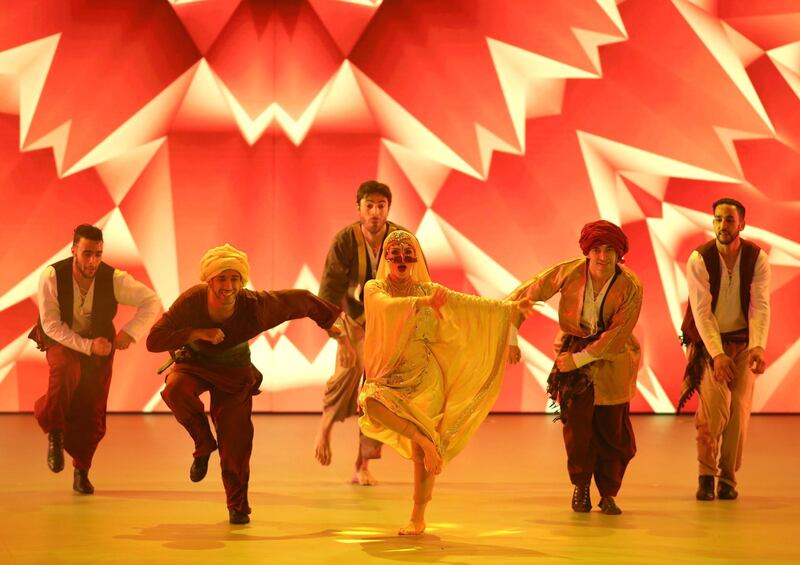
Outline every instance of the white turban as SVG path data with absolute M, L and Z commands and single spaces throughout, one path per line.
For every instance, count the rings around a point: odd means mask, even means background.
M 237 271 L 241 275 L 243 285 L 247 284 L 249 277 L 249 264 L 247 254 L 238 250 L 232 246 L 226 243 L 224 245 L 212 248 L 205 253 L 200 262 L 200 279 L 205 282 L 220 274 L 222 272 L 229 269 Z

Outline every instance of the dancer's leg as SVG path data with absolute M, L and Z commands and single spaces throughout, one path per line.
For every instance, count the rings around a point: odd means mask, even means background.
M 216 428 L 219 447 L 223 484 L 225 489 L 228 509 L 244 515 L 250 514 L 251 510 L 248 501 L 248 489 L 250 470 L 249 466 L 252 450 L 254 431 L 252 420 L 252 397 L 249 393 L 233 395 L 224 393 L 215 389 L 211 389 L 211 415 Z
M 326 410 L 324 408 L 315 440 L 315 457 L 320 464 L 325 466 L 329 465 L 332 459 L 332 455 L 330 447 L 330 435 L 334 420 L 333 418 L 334 414 L 334 410 Z
M 366 436 L 359 431 L 359 447 L 358 454 L 355 465 L 355 470 L 352 479 L 352 483 L 364 486 L 375 486 L 380 483 L 371 474 L 368 467 L 370 460 L 381 458 L 382 443 Z
M 422 534 L 425 530 L 426 525 L 425 520 L 425 512 L 427 505 L 432 497 L 432 492 L 435 480 L 435 475 L 427 471 L 424 465 L 424 453 L 419 446 L 414 445 L 413 449 L 414 473 L 414 503 L 409 523 L 398 531 L 399 535 L 417 535 Z
M 64 448 L 73 458 L 73 467 L 83 471 L 88 471 L 92 463 L 93 456 L 99 443 L 106 433 L 106 408 L 112 375 L 113 353 L 107 357 L 83 357 L 80 362 L 81 368 L 80 381 L 74 391 L 67 415 L 64 436 Z
M 208 382 L 182 370 L 180 364 L 166 377 L 166 385 L 161 394 L 166 405 L 170 408 L 178 422 L 188 431 L 194 442 L 194 448 L 193 458 L 208 457 L 217 447 L 217 443 L 211 431 L 203 402 L 198 398 L 200 394 L 209 390 L 211 386 Z
M 339 422 L 357 414 L 357 401 L 363 373 L 363 354 L 364 328 L 347 316 L 344 322 L 349 345 L 343 345 L 340 341 L 337 346 L 336 363 L 334 373 L 327 382 L 323 398 L 323 411 L 315 441 L 315 457 L 320 464 L 326 466 L 330 464 L 332 459 L 332 451 L 330 443 L 330 436 L 332 428 L 335 422 Z M 345 347 L 356 356 L 351 362 L 344 364 L 343 359 L 348 356 L 343 353 Z
M 370 416 L 391 430 L 409 439 L 423 450 L 424 456 L 424 468 L 435 476 L 441 472 L 443 462 L 441 454 L 431 440 L 413 423 L 395 414 L 378 401 L 369 397 L 366 402 L 367 411 Z
M 746 439 L 754 389 L 755 376 L 748 364 L 748 352 L 746 344 L 736 344 L 731 347 L 730 356 L 734 359 L 735 367 L 735 377 L 729 385 L 731 393 L 730 416 L 727 424 L 721 435 L 719 464 L 720 472 L 720 481 L 733 487 L 737 486 L 735 472 L 741 468 L 744 443 Z

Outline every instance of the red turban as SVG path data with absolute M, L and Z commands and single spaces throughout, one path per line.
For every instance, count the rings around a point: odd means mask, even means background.
M 584 255 L 588 255 L 590 250 L 601 245 L 608 245 L 614 248 L 617 254 L 618 261 L 621 261 L 623 257 L 628 250 L 628 239 L 622 230 L 616 225 L 610 222 L 603 220 L 587 223 L 583 228 L 580 235 L 579 244 Z

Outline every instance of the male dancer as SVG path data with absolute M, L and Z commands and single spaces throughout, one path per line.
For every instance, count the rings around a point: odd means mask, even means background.
M 679 410 L 696 388 L 699 392 L 699 402 L 695 417 L 699 471 L 699 483 L 695 498 L 706 501 L 714 499 L 714 477 L 719 476 L 716 495 L 720 499 L 729 500 L 737 498 L 735 472 L 741 467 L 743 450 L 750 413 L 755 377 L 766 370 L 764 356 L 770 319 L 769 290 L 770 271 L 767 254 L 755 244 L 740 238 L 739 233 L 745 226 L 745 208 L 739 201 L 725 197 L 712 204 L 715 238 L 692 251 L 687 266 L 689 302 L 682 327 L 684 343 L 688 344 L 688 361 Z
M 337 357 L 335 371 L 327 382 L 323 402 L 323 412 L 316 440 L 316 458 L 323 466 L 331 463 L 330 435 L 333 423 L 358 414 L 357 400 L 364 371 L 363 350 L 365 332 L 364 321 L 363 289 L 366 282 L 375 277 L 381 256 L 383 243 L 389 233 L 402 227 L 387 220 L 393 196 L 388 186 L 373 179 L 360 184 L 356 197 L 359 221 L 345 227 L 335 236 L 327 257 L 320 285 L 319 296 L 332 303 L 343 307 L 346 315 L 341 325 L 342 332 L 338 340 Z M 369 459 L 380 459 L 382 443 L 367 437 L 359 431 L 359 449 L 352 482 L 363 486 L 378 485 L 368 468 Z
M 512 300 L 527 296 L 533 301 L 546 300 L 560 292 L 559 310 L 560 342 L 555 365 L 548 381 L 548 393 L 560 406 L 569 475 L 573 486 L 572 509 L 577 512 L 591 511 L 590 484 L 593 475 L 601 497 L 599 506 L 603 514 L 614 515 L 622 512 L 615 502 L 627 465 L 636 453 L 635 439 L 629 416 L 629 404 L 636 391 L 636 380 L 640 357 L 640 345 L 632 333 L 642 306 L 642 285 L 633 271 L 620 264 L 628 250 L 628 239 L 619 227 L 607 221 L 602 220 L 586 224 L 581 231 L 579 246 L 586 257 L 560 263 L 538 274 L 512 293 Z M 519 356 L 511 354 L 512 361 Z
M 106 430 L 106 405 L 110 387 L 114 350 L 123 350 L 141 339 L 157 315 L 160 305 L 155 293 L 126 272 L 115 269 L 102 261 L 104 243 L 102 231 L 94 225 L 82 224 L 75 228 L 73 235 L 72 256 L 48 266 L 41 275 L 37 297 L 40 317 L 30 336 L 45 353 L 49 368 L 48 392 L 34 403 L 34 413 L 39 425 L 48 436 L 47 466 L 56 474 L 64 469 L 64 449 L 73 457 L 73 490 L 82 494 L 92 494 L 95 490 L 88 476 L 95 451 Z M 117 333 L 113 324 L 118 304 L 136 306 L 137 314 Z
M 189 478 L 196 483 L 206 476 L 210 454 L 219 447 L 223 482 L 227 498 L 230 524 L 248 524 L 251 510 L 248 501 L 249 463 L 253 441 L 252 396 L 259 393 L 262 375 L 251 362 L 248 341 L 263 332 L 288 320 L 309 317 L 323 328 L 330 328 L 339 313 L 339 309 L 305 290 L 253 291 L 243 288 L 249 277 L 249 262 L 246 254 L 227 244 L 208 250 L 199 263 L 202 282 L 183 292 L 152 328 L 147 339 L 148 350 L 155 352 L 181 350 L 172 356 L 176 363 L 167 376 L 162 398 L 193 439 L 195 447 Z M 215 440 L 198 395 L 210 390 L 211 415 L 218 435 Z

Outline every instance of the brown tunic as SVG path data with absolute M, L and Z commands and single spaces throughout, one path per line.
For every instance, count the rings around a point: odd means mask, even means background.
M 241 349 L 251 339 L 263 332 L 288 320 L 309 317 L 321 327 L 327 329 L 333 324 L 339 313 L 339 309 L 326 301 L 305 290 L 255 291 L 244 289 L 237 295 L 233 316 L 220 323 L 212 320 L 207 308 L 207 285 L 201 284 L 189 289 L 180 295 L 173 304 L 152 327 L 147 339 L 147 350 L 154 352 L 177 350 L 188 343 L 190 333 L 196 329 L 219 328 L 225 333 L 225 339 L 217 345 L 198 340 L 194 345 L 198 352 L 197 357 L 185 363 L 186 368 L 192 367 L 206 380 L 213 380 L 213 384 L 225 392 L 235 394 L 246 389 L 256 391 L 260 382 L 260 376 L 249 361 L 249 347 L 244 348 L 244 358 L 240 355 L 231 358 L 229 354 L 234 348 Z
M 228 508 L 247 514 L 250 510 L 247 494 L 249 481 L 249 462 L 252 449 L 253 429 L 251 418 L 252 394 L 257 394 L 262 375 L 251 363 L 248 341 L 262 332 L 291 319 L 310 317 L 322 328 L 329 328 L 339 315 L 339 309 L 305 290 L 263 291 L 241 290 L 236 298 L 233 315 L 221 323 L 213 321 L 208 313 L 207 285 L 199 284 L 182 293 L 151 330 L 147 340 L 148 349 L 155 352 L 173 350 L 189 345 L 194 353 L 189 360 L 178 363 L 167 378 L 162 397 L 180 423 L 187 429 L 195 444 L 194 458 L 206 456 L 219 447 L 220 461 Z M 192 329 L 220 328 L 225 334 L 224 340 L 216 345 L 203 341 L 188 343 Z M 209 390 L 211 398 L 211 413 L 217 432 L 216 441 L 212 433 L 199 394 Z
M 364 322 L 363 288 L 367 281 L 373 279 L 365 243 L 360 224 L 357 222 L 346 227 L 336 234 L 327 256 L 320 284 L 319 296 L 329 302 L 343 308 L 348 316 L 362 326 Z M 387 235 L 393 231 L 404 228 L 387 220 Z

